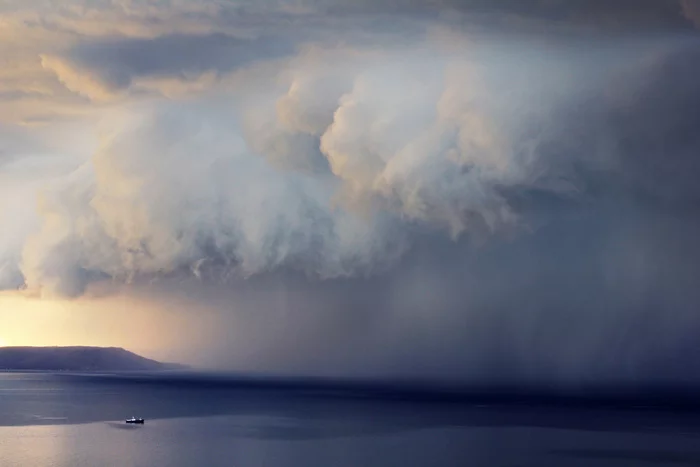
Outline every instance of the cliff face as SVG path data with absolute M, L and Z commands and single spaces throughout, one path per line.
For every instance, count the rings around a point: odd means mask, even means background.
M 61 370 L 76 371 L 151 371 L 173 369 L 178 365 L 172 365 L 145 358 L 121 348 L 81 347 L 0 347 L 0 370 L 50 370 L 57 371 Z

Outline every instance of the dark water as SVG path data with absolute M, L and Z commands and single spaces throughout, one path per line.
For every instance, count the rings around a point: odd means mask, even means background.
M 366 400 L 294 395 L 281 391 L 259 391 L 191 385 L 184 387 L 148 383 L 132 384 L 115 380 L 42 374 L 0 374 L 0 467 L 185 466 L 289 466 L 300 467 L 327 466 L 367 467 L 378 466 L 497 466 L 501 467 L 587 466 L 700 466 L 700 417 L 695 413 L 635 410 L 478 406 L 471 404 Z M 122 420 L 133 415 L 146 418 L 145 426 L 127 426 Z

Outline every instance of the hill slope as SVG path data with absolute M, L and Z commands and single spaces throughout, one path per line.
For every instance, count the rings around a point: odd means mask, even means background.
M 83 347 L 0 347 L 0 370 L 39 370 L 98 371 L 152 371 L 174 369 L 180 366 L 168 364 L 145 358 L 121 348 Z

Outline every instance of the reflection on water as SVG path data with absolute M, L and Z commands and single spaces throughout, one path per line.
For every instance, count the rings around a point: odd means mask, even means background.
M 279 394 L 191 387 L 181 388 L 143 384 L 130 386 L 106 381 L 96 384 L 41 375 L 0 375 L 0 463 L 3 467 L 124 465 L 131 466 L 355 466 L 496 466 L 500 467 L 686 465 L 700 465 L 700 425 L 694 414 L 565 409 L 507 408 L 462 405 L 288 397 Z M 122 420 L 133 415 L 146 417 L 145 426 L 127 425 Z

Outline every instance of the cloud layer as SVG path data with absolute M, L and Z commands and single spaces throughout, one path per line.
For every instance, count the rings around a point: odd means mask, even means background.
M 700 96 L 695 80 L 700 46 L 695 1 L 578 2 L 405 1 L 343 4 L 337 1 L 240 3 L 156 1 L 15 4 L 1 10 L 0 51 L 6 66 L 0 70 L 0 220 L 6 228 L 0 241 L 0 287 L 51 297 L 79 297 L 93 284 L 111 281 L 141 287 L 153 281 L 190 281 L 224 290 L 243 280 L 262 281 L 281 276 L 305 292 L 306 307 L 347 312 L 357 304 L 392 322 L 389 334 L 377 331 L 375 347 L 396 364 L 412 347 L 426 352 L 424 366 L 442 360 L 448 368 L 470 366 L 484 371 L 581 372 L 635 322 L 669 327 L 665 337 L 641 331 L 612 353 L 650 360 L 658 350 L 687 345 L 679 323 L 696 326 L 692 310 L 700 301 L 690 281 L 700 263 L 694 241 L 698 200 Z M 436 349 L 435 335 L 410 344 L 417 324 L 444 336 L 447 350 Z M 567 344 L 576 344 L 576 359 L 547 360 L 544 355 Z M 617 363 L 606 360 L 605 374 L 615 374 Z M 521 361 L 513 356 L 528 346 L 531 353 Z M 367 298 L 344 305 L 348 294 Z M 431 314 L 433 325 L 420 320 L 421 313 Z M 532 343 L 539 332 L 545 344 Z
M 282 66 L 290 81 L 259 93 L 213 103 L 150 104 L 125 111 L 124 122 L 113 121 L 111 131 L 95 154 L 73 174 L 41 195 L 42 228 L 26 245 L 21 268 L 29 288 L 70 295 L 80 294 L 88 278 L 104 276 L 126 278 L 190 269 L 199 272 L 205 265 L 250 275 L 288 266 L 322 278 L 370 272 L 396 260 L 406 246 L 408 230 L 425 228 L 455 238 L 467 234 L 482 238 L 528 228 L 528 219 L 510 198 L 536 191 L 561 199 L 576 196 L 577 182 L 568 154 L 548 154 L 541 149 L 571 138 L 556 120 L 569 106 L 595 97 L 595 83 L 606 74 L 602 62 L 597 70 L 587 65 L 592 89 L 570 84 L 578 64 L 540 54 L 527 58 L 528 48 L 504 43 L 476 48 L 473 57 L 462 56 L 427 43 L 423 52 L 402 49 L 377 53 L 342 52 L 304 55 Z

